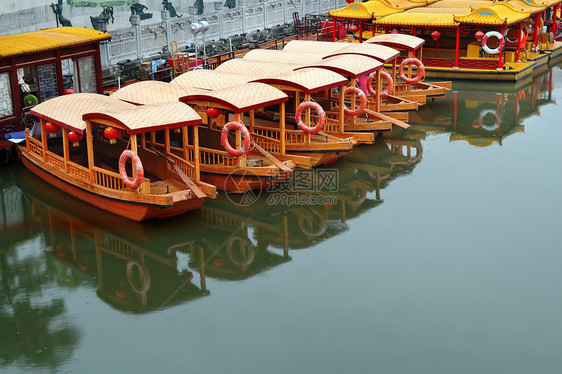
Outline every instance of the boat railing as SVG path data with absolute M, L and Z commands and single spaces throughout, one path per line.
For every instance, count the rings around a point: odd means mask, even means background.
M 193 163 L 185 161 L 185 160 L 173 154 L 169 156 L 180 169 L 183 172 L 190 178 L 193 179 L 194 177 L 194 167 Z M 172 165 L 168 164 L 168 169 L 172 171 Z
M 309 139 L 307 136 L 307 134 L 300 130 L 286 130 L 286 139 L 288 143 L 301 143 L 299 144 L 309 143 Z
M 263 136 L 255 132 L 252 136 L 254 142 L 268 152 L 273 153 L 281 153 L 281 150 L 280 141 L 276 139 L 272 139 L 271 137 Z
M 38 156 L 39 157 L 43 158 L 43 147 L 41 141 L 32 137 L 33 136 L 26 136 L 27 147 L 30 153 L 32 153 Z
M 127 188 L 122 179 L 120 174 L 94 166 L 93 165 L 92 169 L 94 173 L 94 183 L 103 187 L 112 189 L 117 190 L 123 190 L 127 189 Z
M 340 128 L 339 113 L 326 113 L 326 119 L 325 124 L 323 128 L 323 131 L 330 132 L 340 132 Z M 319 119 L 317 115 L 311 115 L 311 120 L 316 124 Z
M 280 130 L 278 129 L 274 129 L 255 126 L 252 132 L 253 135 L 259 136 L 263 138 L 267 138 L 272 140 L 279 141 L 280 139 Z
M 200 163 L 205 165 L 216 166 L 232 167 L 236 165 L 235 159 L 231 156 L 225 151 L 223 151 L 207 148 L 200 147 Z M 189 149 L 190 157 L 192 157 L 193 149 Z

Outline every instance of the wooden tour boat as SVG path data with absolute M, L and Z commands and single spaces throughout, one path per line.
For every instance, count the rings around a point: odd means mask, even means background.
M 39 119 L 40 131 L 26 131 L 26 143 L 19 147 L 23 164 L 32 172 L 59 189 L 94 206 L 135 221 L 140 221 L 180 214 L 200 207 L 206 197 L 215 197 L 215 187 L 201 181 L 199 175 L 199 160 L 188 151 L 187 145 L 198 150 L 197 127 L 202 121 L 195 111 L 180 103 L 170 103 L 138 107 L 100 94 L 80 93 L 56 97 L 35 106 L 31 113 Z M 172 153 L 171 134 L 178 134 L 185 147 L 181 147 L 182 152 Z M 131 166 L 126 162 L 129 158 L 133 161 Z

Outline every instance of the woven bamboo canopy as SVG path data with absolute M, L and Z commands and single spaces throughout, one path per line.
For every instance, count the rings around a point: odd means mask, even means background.
M 69 47 L 107 40 L 111 40 L 111 35 L 103 32 L 87 28 L 75 27 L 61 27 L 57 28 L 49 29 L 14 35 L 0 36 L 0 58 L 10 57 Z
M 228 87 L 237 86 L 251 81 L 253 77 L 244 75 L 243 73 L 238 74 L 238 73 L 225 72 L 214 70 L 199 69 L 197 70 L 191 70 L 180 75 L 171 81 L 170 84 L 179 86 L 180 87 L 192 87 L 204 89 L 213 90 Z
M 360 76 L 368 74 L 381 68 L 384 64 L 371 58 L 359 55 L 340 55 L 338 56 L 332 57 L 325 59 L 320 62 L 299 67 L 298 69 L 309 68 L 321 68 L 330 70 L 352 79 L 358 78 Z
M 320 61 L 325 57 L 325 53 L 310 53 L 294 52 L 283 50 L 254 49 L 248 52 L 243 58 L 244 61 L 249 61 L 267 62 L 289 64 L 305 64 Z
M 371 38 L 365 41 L 365 43 L 370 43 L 383 45 L 391 47 L 396 48 L 411 50 L 415 50 L 422 46 L 425 42 L 425 40 L 411 35 L 401 34 L 382 34 Z
M 216 71 L 222 72 L 247 74 L 255 79 L 289 73 L 300 65 L 295 64 L 264 62 L 241 59 L 233 59 L 223 63 L 216 68 Z
M 43 102 L 37 105 L 31 110 L 31 114 L 39 118 L 83 135 L 86 126 L 84 118 L 98 118 L 107 119 L 119 123 L 131 133 L 153 130 L 167 126 L 174 127 L 180 127 L 186 125 L 194 125 L 202 122 L 200 117 L 190 108 L 178 102 L 176 103 L 161 104 L 154 106 L 138 106 L 100 94 L 86 93 L 78 93 L 74 94 L 59 96 Z M 178 105 L 182 107 L 187 110 L 179 109 Z
M 316 41 L 294 40 L 289 42 L 281 52 L 284 53 L 288 52 L 304 54 L 305 53 L 313 53 L 322 54 L 326 58 L 338 55 L 349 54 L 358 54 L 374 58 L 380 61 L 385 62 L 392 60 L 398 56 L 399 52 L 389 47 L 378 45 L 374 45 L 363 43 L 322 42 Z
M 179 102 L 180 97 L 206 90 L 197 88 L 181 86 L 177 84 L 168 83 L 154 80 L 148 80 L 126 85 L 111 95 L 111 98 L 117 99 L 136 104 L 146 105 L 147 104 L 154 104 L 172 102 Z
M 200 106 L 207 106 L 212 107 L 218 104 L 235 112 L 239 113 L 272 105 L 281 103 L 288 100 L 288 96 L 283 92 L 278 89 L 263 83 L 247 83 L 242 85 L 224 88 L 216 90 L 189 95 L 181 98 L 182 102 L 191 104 L 195 103 Z
M 289 73 L 268 78 L 262 78 L 255 81 L 270 84 L 291 87 L 297 90 L 310 94 L 332 88 L 341 86 L 347 83 L 348 79 L 339 74 L 329 70 L 313 68 L 304 68 L 306 69 L 297 70 Z
M 177 128 L 185 126 L 202 124 L 202 118 L 190 107 L 180 102 L 174 102 L 172 103 L 163 103 L 138 106 L 125 110 L 111 110 L 95 112 L 90 110 L 82 116 L 85 119 L 102 119 L 109 120 L 123 127 L 130 134 L 135 134 L 150 131 L 154 131 Z

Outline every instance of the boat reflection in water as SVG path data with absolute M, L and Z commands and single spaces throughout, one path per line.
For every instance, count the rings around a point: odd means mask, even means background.
M 451 133 L 451 141 L 465 140 L 472 145 L 483 147 L 488 146 L 496 142 L 501 145 L 504 139 L 515 133 L 524 132 L 524 126 L 520 123 L 527 117 L 537 114 L 540 106 L 552 102 L 552 69 L 543 74 L 535 76 L 527 86 L 519 87 L 509 84 L 496 83 L 490 86 L 485 86 L 471 82 L 455 82 L 453 87 L 454 91 L 438 103 L 430 103 L 419 110 L 410 114 L 410 122 L 414 130 Z M 484 91 L 487 87 L 491 91 Z

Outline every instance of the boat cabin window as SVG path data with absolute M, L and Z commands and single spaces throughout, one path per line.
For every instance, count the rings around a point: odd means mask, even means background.
M 72 88 L 75 93 L 83 92 L 88 93 L 97 93 L 94 58 L 93 56 L 81 57 L 83 58 L 62 60 L 61 63 L 63 79 L 63 85 L 64 89 Z
M 20 91 L 21 107 L 24 108 L 36 105 L 38 103 L 58 96 L 58 89 L 56 64 L 51 64 L 28 66 L 17 70 L 19 87 Z
M 0 117 L 10 116 L 14 114 L 13 107 L 11 89 L 9 75 L 8 71 L 4 73 L 0 73 Z

